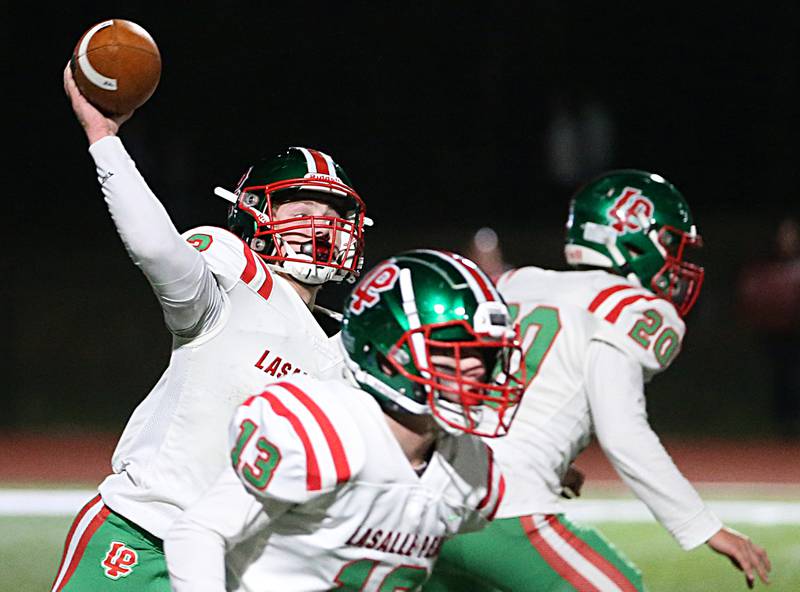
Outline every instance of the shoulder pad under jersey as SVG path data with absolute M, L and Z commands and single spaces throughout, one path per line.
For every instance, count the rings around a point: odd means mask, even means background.
M 364 466 L 366 451 L 362 436 L 358 426 L 348 411 L 348 386 L 336 381 L 322 381 L 306 376 L 297 375 L 279 382 L 269 384 L 263 392 L 250 398 L 237 409 L 230 427 L 231 458 L 234 469 L 245 487 L 258 498 L 272 498 L 293 503 L 302 503 L 332 490 L 356 476 Z
M 210 226 L 201 226 L 188 230 L 182 234 L 183 238 L 200 252 L 212 272 L 217 278 L 224 290 L 229 291 L 239 281 L 243 281 L 264 297 L 268 297 L 271 291 L 273 282 L 272 273 L 261 258 L 257 255 L 242 241 L 234 234 L 222 228 Z
M 496 281 L 496 286 L 507 302 L 509 298 L 517 300 L 526 300 L 530 298 L 531 288 L 536 289 L 546 271 L 540 268 L 532 266 L 526 266 L 509 270 L 502 274 Z
M 656 296 L 648 290 L 634 286 L 619 278 L 619 280 L 598 291 L 588 306 L 588 311 L 603 321 L 592 338 L 609 343 L 633 356 L 642 366 L 646 380 L 668 367 L 679 353 L 685 332 L 685 325 L 672 304 L 666 300 Z

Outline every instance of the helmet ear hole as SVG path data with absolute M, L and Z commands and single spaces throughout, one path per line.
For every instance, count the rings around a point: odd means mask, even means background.
M 246 205 L 250 207 L 256 207 L 259 203 L 260 199 L 258 195 L 253 193 L 247 192 L 242 196 L 242 202 Z

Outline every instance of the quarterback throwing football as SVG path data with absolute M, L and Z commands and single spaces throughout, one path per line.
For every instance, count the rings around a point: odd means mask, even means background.
M 337 344 L 330 340 L 312 314 L 318 289 L 325 283 L 356 279 L 362 264 L 364 206 L 341 167 L 326 154 L 308 148 L 293 148 L 248 168 L 235 192 L 220 191 L 232 199 L 228 230 L 204 225 L 179 235 L 163 207 L 144 181 L 116 133 L 129 114 L 114 118 L 104 116 L 81 96 L 67 67 L 64 74 L 65 89 L 87 137 L 108 208 L 127 251 L 151 284 L 174 340 L 168 369 L 131 415 L 112 458 L 113 473 L 99 486 L 99 494 L 81 510 L 70 530 L 53 588 L 57 592 L 77 590 L 170 590 L 161 541 L 174 520 L 213 482 L 226 462 L 226 428 L 236 406 L 269 381 L 293 375 L 340 376 L 343 360 Z

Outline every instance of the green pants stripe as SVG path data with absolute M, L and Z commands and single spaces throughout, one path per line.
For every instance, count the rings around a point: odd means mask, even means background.
M 427 592 L 438 592 L 463 590 L 493 592 L 632 592 L 645 590 L 639 570 L 617 549 L 594 528 L 574 525 L 560 514 L 556 515 L 535 514 L 516 518 L 499 519 L 480 532 L 456 537 L 445 544 L 429 581 L 423 589 Z
M 52 592 L 129 592 L 145 590 L 149 592 L 170 592 L 167 568 L 161 540 L 107 508 L 98 494 L 81 510 L 74 521 L 67 536 L 62 560 L 52 588 Z

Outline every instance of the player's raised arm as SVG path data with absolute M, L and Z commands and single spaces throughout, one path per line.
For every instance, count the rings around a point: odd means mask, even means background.
M 164 309 L 167 325 L 172 331 L 190 336 L 192 331 L 199 332 L 198 325 L 205 315 L 217 308 L 221 298 L 212 274 L 208 272 L 200 255 L 182 239 L 162 205 L 150 189 L 116 135 L 122 123 L 129 119 L 132 113 L 107 118 L 82 96 L 75 83 L 69 67 L 64 70 L 64 87 L 76 116 L 84 130 L 90 145 L 89 151 L 96 163 L 98 179 L 114 223 L 131 258 L 142 270 L 150 282 Z
M 104 115 L 86 100 L 78 89 L 73 77 L 69 63 L 64 69 L 64 88 L 77 118 L 85 132 L 90 145 L 107 136 L 115 136 L 121 125 L 131 117 L 133 112 L 118 115 L 108 116 Z

